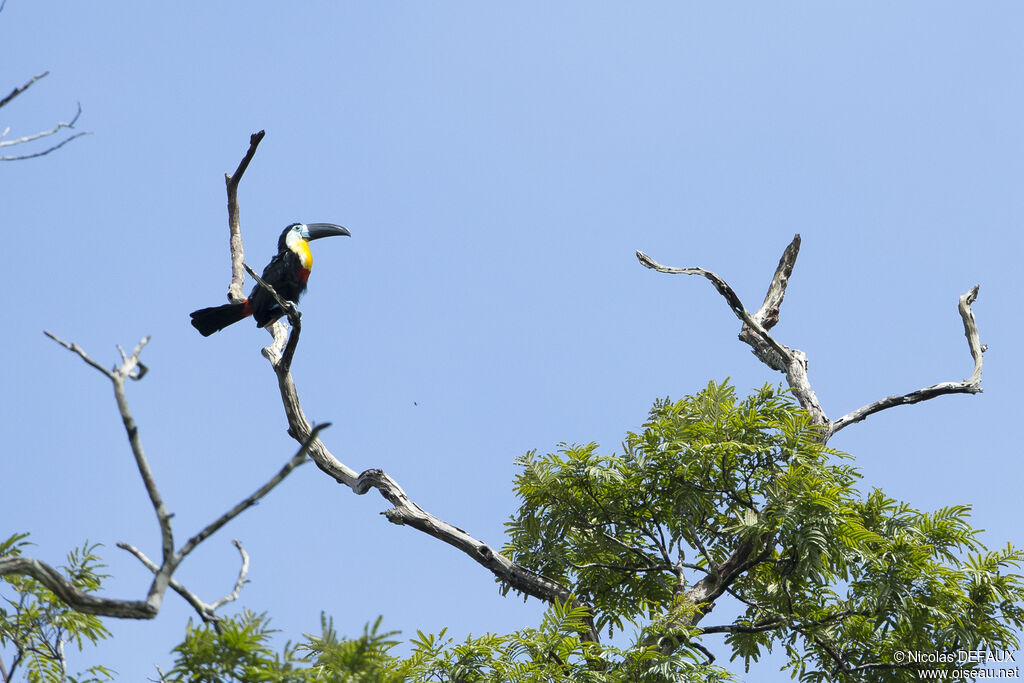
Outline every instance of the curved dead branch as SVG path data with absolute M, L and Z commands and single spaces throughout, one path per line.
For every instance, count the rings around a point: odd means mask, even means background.
M 335 457 L 322 441 L 312 433 L 310 424 L 302 408 L 291 372 L 282 360 L 273 365 L 289 426 L 288 433 L 298 441 L 310 440 L 309 455 L 318 468 L 339 483 L 344 484 L 359 496 L 375 488 L 393 507 L 381 513 L 392 523 L 409 526 L 451 545 L 491 571 L 496 577 L 518 591 L 549 602 L 570 600 L 571 594 L 569 590 L 557 582 L 520 566 L 487 544 L 475 538 L 467 532 L 431 514 L 414 502 L 391 476 L 379 469 L 370 469 L 358 473 Z

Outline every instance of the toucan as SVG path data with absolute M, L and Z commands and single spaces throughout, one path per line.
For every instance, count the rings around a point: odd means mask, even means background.
M 278 252 L 264 269 L 261 277 L 285 300 L 296 303 L 306 288 L 313 261 L 308 241 L 337 235 L 350 236 L 350 232 L 344 227 L 326 223 L 293 223 L 285 228 L 278 241 Z M 251 315 L 261 329 L 281 317 L 283 311 L 268 291 L 258 284 L 250 292 L 248 299 L 241 302 L 196 310 L 190 314 L 192 325 L 205 337 Z

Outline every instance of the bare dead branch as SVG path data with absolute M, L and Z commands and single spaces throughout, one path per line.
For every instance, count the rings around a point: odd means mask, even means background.
M 241 563 L 239 573 L 233 590 L 229 593 L 210 604 L 211 613 L 225 604 L 237 600 L 245 583 L 250 563 L 248 554 L 241 543 L 238 539 L 233 539 L 233 543 L 240 554 L 241 558 Z
M 22 86 L 16 87 L 6 96 L 0 101 L 0 109 L 4 106 L 31 87 L 37 81 L 49 75 L 49 70 L 34 76 Z M 2 5 L 0 5 L 0 9 L 2 9 Z
M 959 297 L 958 309 L 963 321 L 965 334 L 974 363 L 972 375 L 967 379 L 960 381 L 938 383 L 901 396 L 893 395 L 879 400 L 853 411 L 830 423 L 829 428 L 830 435 L 873 414 L 896 406 L 913 404 L 943 395 L 960 393 L 975 394 L 983 391 L 980 385 L 983 365 L 983 354 L 987 347 L 981 343 L 974 315 L 971 306 L 976 299 L 979 291 L 979 285 L 975 285 L 972 289 Z
M 54 135 L 63 129 L 73 129 L 83 111 L 79 102 L 76 113 L 70 122 L 59 122 L 51 129 L 14 139 L 0 142 L 0 148 L 16 146 L 32 142 L 36 140 Z M 60 142 L 40 151 L 27 154 L 4 156 L 0 156 L 0 161 L 17 161 L 44 156 L 62 147 L 76 138 L 90 134 L 83 131 L 71 135 Z M 1 107 L 26 90 L 33 83 L 50 72 L 46 72 L 35 77 L 20 88 L 16 88 L 0 103 Z M 10 129 L 6 128 L 0 137 L 4 137 Z
M 110 379 L 113 379 L 113 372 L 107 369 L 89 357 L 77 344 L 67 342 L 57 337 L 52 333 L 48 331 L 44 331 L 45 335 L 60 345 L 80 356 L 87 364 L 96 369 Z
M 756 317 L 749 314 L 732 288 L 717 274 L 699 267 L 681 268 L 662 265 L 641 251 L 637 251 L 636 255 L 641 264 L 648 268 L 667 274 L 691 274 L 706 277 L 726 300 L 730 308 L 743 324 L 739 338 L 751 346 L 755 354 L 772 369 L 786 373 L 788 382 L 796 398 L 818 424 L 826 424 L 828 420 L 807 377 L 807 356 L 801 351 L 787 347 L 777 342 Z M 764 303 L 756 315 L 762 316 L 773 325 L 777 322 L 778 310 L 785 292 L 785 288 L 799 249 L 800 242 L 798 234 L 785 251 L 774 276 Z
M 179 564 L 201 543 L 243 512 L 253 506 L 286 478 L 291 472 L 305 461 L 310 442 L 322 430 L 330 426 L 330 423 L 324 423 L 313 428 L 310 439 L 302 445 L 297 453 L 273 476 L 264 484 L 236 505 L 212 522 L 191 538 L 175 553 L 175 567 Z M 249 557 L 239 541 L 235 539 L 234 543 L 242 557 L 242 566 L 233 592 L 226 596 L 212 603 L 205 603 L 172 577 L 168 585 L 192 605 L 204 622 L 217 622 L 215 610 L 224 604 L 237 598 L 247 575 L 249 564 Z M 123 542 L 117 545 L 131 553 L 156 574 L 160 568 L 135 547 Z
M 648 268 L 667 274 L 690 274 L 702 276 L 709 280 L 716 289 L 726 300 L 730 308 L 745 326 L 752 330 L 782 358 L 788 361 L 791 357 L 791 351 L 774 340 L 765 327 L 746 311 L 741 301 L 732 288 L 719 276 L 713 272 L 699 267 L 681 268 L 662 265 L 641 251 L 637 251 L 636 255 L 641 264 Z
M 4 141 L 0 141 L 0 148 L 23 144 L 56 134 L 63 128 L 73 128 L 82 112 L 81 104 L 78 102 L 76 114 L 70 122 L 60 122 L 52 129 L 25 136 L 12 140 Z M 76 137 L 87 133 L 83 132 L 72 137 Z M 4 136 L 9 130 L 9 128 L 4 130 Z M 47 152 L 43 152 L 36 155 L 37 156 Z M 64 142 L 70 141 L 66 139 Z
M 41 561 L 31 558 L 18 556 L 0 558 L 0 576 L 13 575 L 31 576 L 55 594 L 68 606 L 79 612 L 119 618 L 142 619 L 151 619 L 158 613 L 160 605 L 160 596 L 149 595 L 146 600 L 121 600 L 96 596 L 78 589 L 56 569 Z
M 17 161 L 40 157 L 55 151 L 77 138 L 91 134 L 83 131 L 70 136 L 59 143 L 51 146 L 41 151 L 29 154 L 0 156 L 0 161 Z
M 571 596 L 567 588 L 555 581 L 524 568 L 466 532 L 427 512 L 411 500 L 399 484 L 382 470 L 370 469 L 358 473 L 337 459 L 316 435 L 303 411 L 289 366 L 282 362 L 274 364 L 272 359 L 272 366 L 278 378 L 279 388 L 289 426 L 288 433 L 299 443 L 309 442 L 309 455 L 319 469 L 360 496 L 375 488 L 393 507 L 382 514 L 394 524 L 407 525 L 459 549 L 517 591 L 549 602 L 570 600 Z
M 766 330 L 770 330 L 779 320 L 780 308 L 785 295 L 789 277 L 791 276 L 799 251 L 801 243 L 801 236 L 797 233 L 785 250 L 780 260 L 761 307 L 754 315 L 754 319 L 761 323 Z
M 60 122 L 51 129 L 12 140 L 0 141 L 0 148 L 9 147 L 29 143 L 39 139 L 53 135 L 66 128 L 73 129 L 83 111 L 79 102 L 75 115 L 70 122 Z M 19 161 L 46 155 L 62 147 L 76 138 L 89 134 L 83 131 L 75 133 L 58 143 L 38 152 L 16 155 L 0 156 L 0 161 Z M 32 85 L 49 74 L 49 70 L 36 75 L 20 87 L 16 87 L 0 101 L 0 109 L 29 89 Z M 4 137 L 10 129 L 4 130 L 0 137 Z M 0 3 L 0 11 L 4 5 Z
M 264 129 L 250 135 L 250 146 L 233 174 L 225 174 L 225 181 L 227 190 L 229 222 L 229 244 L 232 262 L 232 276 L 228 291 L 228 298 L 231 303 L 238 303 L 246 298 L 243 291 L 244 283 L 244 275 L 243 271 L 244 253 L 240 228 L 239 209 L 237 199 L 237 191 L 239 183 L 265 134 Z
M 800 247 L 800 237 L 797 233 L 782 255 L 761 308 L 753 315 L 747 314 L 739 298 L 728 284 L 713 272 L 700 268 L 678 268 L 661 265 L 639 250 L 637 256 L 643 266 L 665 273 L 697 274 L 706 277 L 725 298 L 731 309 L 744 324 L 739 338 L 752 347 L 755 355 L 771 368 L 786 373 L 788 383 L 800 403 L 825 430 L 823 437 L 825 441 L 834 433 L 877 412 L 900 405 L 909 405 L 947 394 L 962 393 L 974 394 L 982 391 L 980 384 L 982 375 L 984 345 L 980 341 L 976 323 L 971 306 L 977 297 L 979 287 L 975 286 L 959 298 L 959 309 L 970 351 L 974 361 L 974 370 L 970 378 L 959 382 L 943 382 L 903 395 L 888 396 L 849 413 L 834 421 L 828 419 L 811 387 L 807 374 L 807 358 L 802 351 L 784 346 L 773 339 L 768 330 L 778 322 L 779 311 Z
M 796 234 L 782 255 L 761 307 L 752 317 L 764 326 L 764 330 L 769 330 L 778 322 L 780 309 L 801 243 L 800 235 Z M 791 360 L 778 354 L 774 348 L 749 326 L 744 324 L 739 335 L 739 339 L 750 346 L 754 354 L 763 362 L 777 371 L 786 372 Z

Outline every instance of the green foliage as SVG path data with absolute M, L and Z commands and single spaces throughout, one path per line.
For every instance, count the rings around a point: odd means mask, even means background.
M 824 446 L 822 432 L 785 393 L 766 386 L 741 401 L 729 385 L 712 383 L 699 394 L 676 401 L 657 401 L 641 432 L 627 434 L 621 455 L 602 455 L 595 444 L 568 446 L 545 456 L 525 454 L 515 486 L 523 505 L 508 524 L 510 539 L 505 550 L 515 561 L 571 587 L 580 600 L 594 607 L 597 626 L 610 631 L 646 625 L 654 640 L 696 655 L 703 629 L 725 634 L 732 656 L 750 664 L 772 645 L 782 645 L 790 657 L 790 672 L 804 680 L 907 680 L 890 655 L 897 651 L 945 652 L 980 647 L 1016 649 L 1015 630 L 1024 625 L 1022 578 L 1014 573 L 1024 556 L 1010 545 L 1000 552 L 985 552 L 969 523 L 966 505 L 924 514 L 874 491 L 865 498 L 853 487 L 860 476 L 843 455 Z M 694 596 L 710 595 L 712 601 L 725 593 L 737 599 L 744 614 L 725 623 L 711 621 L 714 604 L 696 604 Z M 738 569 L 726 562 L 743 546 Z
M 247 682 L 298 683 L 315 680 L 308 669 L 296 665 L 303 660 L 291 644 L 286 644 L 281 654 L 275 653 L 271 646 L 272 635 L 277 631 L 272 629 L 265 614 L 255 614 L 247 610 L 238 616 L 223 619 L 215 625 L 205 624 L 196 627 L 191 620 L 186 628 L 186 639 L 172 650 L 177 656 L 174 666 L 162 680 L 195 683 L 225 683 L 231 681 Z
M 269 647 L 271 633 L 263 619 L 248 613 L 221 621 L 223 632 L 237 632 L 243 625 L 259 624 L 244 638 L 222 638 L 213 627 L 189 628 L 185 641 L 175 649 L 179 657 L 167 681 L 302 681 L 312 683 L 427 683 L 435 680 L 468 683 L 655 683 L 686 680 L 714 683 L 732 680 L 727 673 L 680 654 L 663 655 L 652 647 L 636 645 L 625 650 L 586 642 L 578 634 L 585 629 L 588 609 L 556 603 L 547 610 L 539 627 L 525 629 L 506 635 L 486 634 L 457 642 L 443 630 L 438 634 L 419 633 L 408 645 L 410 652 L 405 658 L 395 654 L 397 632 L 381 632 L 381 618 L 366 626 L 361 637 L 339 638 L 331 619 L 321 616 L 321 636 L 306 634 L 306 641 L 294 648 L 287 645 L 282 657 L 272 657 Z M 292 665 L 285 677 L 279 668 L 282 660 Z
M 710 384 L 703 392 L 677 401 L 657 400 L 640 432 L 626 434 L 621 455 L 603 455 L 595 444 L 564 446 L 555 454 L 522 456 L 515 487 L 523 505 L 508 523 L 509 540 L 504 550 L 515 562 L 567 585 L 575 597 L 567 603 L 550 605 L 538 627 L 455 640 L 445 632 L 418 635 L 401 647 L 397 632 L 381 630 L 381 618 L 352 638 L 339 637 L 330 618 L 321 616 L 321 633 L 276 653 L 267 616 L 246 612 L 211 625 L 189 626 L 166 682 L 238 681 L 313 682 L 605 683 L 733 680 L 729 673 L 711 662 L 722 653 L 749 666 L 774 647 L 789 655 L 784 668 L 799 681 L 914 681 L 913 667 L 900 668 L 895 652 L 947 653 L 962 650 L 1013 650 L 1020 647 L 1015 634 L 1024 628 L 1024 579 L 1018 573 L 1024 554 L 1013 546 L 990 552 L 980 541 L 964 504 L 924 513 L 874 490 L 864 496 L 854 487 L 860 476 L 846 455 L 825 447 L 824 434 L 785 392 L 766 386 L 742 400 L 728 384 Z M 0 646 L 13 646 L 29 681 L 98 680 L 110 673 L 98 667 L 79 679 L 65 677 L 62 644 L 82 645 L 108 635 L 97 619 L 68 611 L 54 596 L 30 579 L 6 578 L 15 594 L 0 611 Z M 65 571 L 82 590 L 98 590 L 102 576 L 91 545 L 70 553 Z M 19 534 L 0 544 L 0 555 L 20 554 L 26 538 Z M 716 619 L 717 602 L 731 602 L 735 619 Z M 594 626 L 601 633 L 620 634 L 613 645 L 591 641 Z
M 372 626 L 366 626 L 361 637 L 354 639 L 339 639 L 333 625 L 333 620 L 321 614 L 321 636 L 306 635 L 307 642 L 297 648 L 309 653 L 308 659 L 314 660 L 315 681 L 335 681 L 339 683 L 399 683 L 406 680 L 410 665 L 389 653 L 400 642 L 392 639 L 398 632 L 378 632 L 383 618 L 378 618 Z
M 9 681 L 23 669 L 24 678 L 31 683 L 65 682 L 70 683 L 91 683 L 113 679 L 113 671 L 101 666 L 95 666 L 74 676 L 68 672 L 65 651 L 69 644 L 80 650 L 87 644 L 94 644 L 110 635 L 98 617 L 73 611 L 56 596 L 34 579 L 20 576 L 0 576 L 0 648 L 14 650 L 5 667 Z M 85 545 L 68 553 L 66 563 L 59 568 L 75 587 L 85 592 L 96 592 L 107 575 L 100 572 L 104 566 L 95 552 L 97 545 Z M 28 534 L 16 534 L 0 542 L 0 557 L 20 556 L 28 544 Z

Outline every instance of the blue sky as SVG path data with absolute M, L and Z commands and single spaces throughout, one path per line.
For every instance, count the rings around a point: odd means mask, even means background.
M 1024 152 L 1022 81 L 1024 9 L 1017 3 L 556 3 L 188 3 L 171 6 L 9 0 L 0 16 L 0 86 L 5 92 L 45 69 L 52 73 L 0 112 L 11 138 L 49 127 L 83 107 L 79 128 L 93 133 L 42 159 L 0 165 L 0 198 L 9 313 L 0 348 L 0 422 L 4 429 L 0 534 L 31 530 L 35 555 L 54 564 L 83 540 L 103 543 L 111 597 L 142 597 L 150 576 L 115 544 L 123 539 L 157 556 L 157 532 L 105 379 L 41 335 L 45 328 L 79 344 L 106 365 L 145 334 L 154 335 L 142 358 L 152 370 L 128 395 L 179 538 L 185 538 L 257 487 L 294 453 L 272 373 L 258 353 L 268 336 L 245 323 L 203 340 L 188 324 L 188 311 L 222 302 L 229 277 L 223 172 L 234 170 L 254 130 L 268 131 L 239 192 L 248 262 L 262 268 L 288 222 L 332 221 L 350 227 L 352 238 L 318 242 L 294 374 L 308 416 L 335 425 L 322 435 L 334 453 L 354 470 L 382 467 L 423 507 L 497 547 L 514 504 L 512 459 L 528 450 L 552 451 L 559 442 L 599 442 L 609 451 L 642 422 L 653 398 L 688 394 L 727 376 L 743 391 L 784 378 L 763 368 L 735 338 L 739 325 L 707 281 L 645 271 L 633 256 L 637 248 L 670 265 L 699 265 L 720 273 L 755 310 L 785 244 L 799 231 L 804 242 L 776 338 L 809 354 L 811 381 L 832 418 L 883 396 L 969 375 L 972 367 L 956 308 L 957 296 L 980 282 L 976 313 L 987 352 L 983 395 L 949 397 L 873 416 L 831 441 L 857 457 L 865 482 L 922 509 L 967 502 L 990 547 L 1024 542 L 1019 525 L 1020 442 L 1015 435 L 1024 365 L 1019 355 Z M 382 613 L 385 627 L 403 630 L 506 631 L 536 623 L 540 604 L 501 598 L 490 576 L 454 549 L 385 521 L 377 495 L 357 497 L 307 466 L 192 555 L 177 576 L 208 601 L 230 590 L 237 568 L 231 537 L 243 540 L 253 559 L 241 605 L 268 613 L 288 638 L 317 628 L 322 609 L 350 636 Z M 109 624 L 116 638 L 74 661 L 108 663 L 127 681 L 153 676 L 183 632 L 188 606 L 171 594 L 157 620 Z M 750 679 L 774 680 L 771 666 Z

